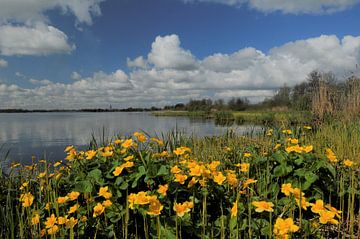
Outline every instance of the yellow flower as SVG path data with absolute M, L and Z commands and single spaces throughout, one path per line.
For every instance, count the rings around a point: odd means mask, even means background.
M 247 188 L 249 185 L 257 182 L 257 180 L 251 179 L 247 179 L 244 183 L 244 188 Z
M 38 174 L 38 178 L 42 178 L 46 176 L 46 172 L 42 172 Z
M 222 185 L 222 184 L 226 179 L 226 177 L 220 172 L 216 172 L 218 173 L 214 173 L 213 178 L 214 182 L 215 182 L 220 185 Z
M 126 149 L 131 147 L 132 145 L 133 147 L 133 140 L 132 139 L 128 139 L 126 140 L 122 143 L 122 147 Z
M 135 132 L 134 135 L 138 140 L 140 142 L 145 142 L 147 138 L 146 138 L 144 134 L 139 132 Z
M 20 195 L 20 199 L 22 203 L 22 206 L 25 207 L 29 207 L 33 204 L 34 198 L 34 196 L 29 192 L 30 193 L 25 193 Z
M 58 217 L 57 219 L 57 223 L 60 225 L 62 225 L 66 223 L 67 217 Z
M 323 200 L 317 199 L 319 200 L 316 200 L 315 204 L 310 205 L 312 206 L 311 211 L 315 213 L 320 214 L 321 211 L 325 210 L 324 205 L 324 204 Z
M 67 202 L 66 201 L 68 200 L 68 197 L 66 196 L 64 197 L 58 197 L 57 200 L 58 204 L 62 204 Z
M 71 219 L 67 219 L 66 223 L 66 227 L 68 228 L 72 228 L 77 224 L 78 220 L 79 219 L 75 219 L 74 217 L 69 218 Z
M 337 217 L 340 218 L 341 218 L 341 215 L 339 215 L 343 212 L 339 210 L 337 210 L 334 206 L 333 208 L 330 204 L 326 204 L 328 205 L 324 205 L 326 206 L 324 207 L 330 211 L 334 212 Z
M 354 161 L 347 159 L 343 161 L 343 164 L 347 167 L 352 167 L 354 165 Z
M 304 126 L 304 129 L 311 130 L 313 128 L 310 126 Z
M 59 229 L 60 228 L 56 225 L 54 225 L 54 226 L 48 229 L 47 232 L 50 236 L 51 235 L 56 234 L 56 233 Z
M 334 220 L 335 214 L 336 216 L 335 212 L 324 210 L 320 212 L 320 216 L 319 221 L 321 224 L 325 224 L 329 223 L 331 224 L 335 224 L 335 225 L 339 223 L 335 218 Z
M 178 174 L 182 172 L 182 170 L 176 165 L 171 168 L 171 173 L 176 174 Z
M 51 214 L 51 216 L 46 218 L 45 224 L 46 228 L 51 228 L 57 223 L 57 219 L 54 214 Z
M 19 163 L 12 163 L 11 166 L 12 170 L 14 168 L 16 168 L 20 166 L 22 165 Z
M 189 211 L 193 208 L 193 204 L 192 201 L 187 201 L 183 203 L 176 203 L 175 201 L 173 208 L 174 211 L 176 212 L 177 216 L 182 217 L 186 214 L 185 213 L 191 212 Z
M 110 207 L 112 204 L 113 203 L 109 200 L 105 200 L 102 204 L 105 208 Z
M 112 197 L 112 193 L 108 191 L 108 186 L 104 187 L 100 187 L 98 194 L 100 196 L 104 197 L 106 199 L 110 199 Z
M 65 152 L 69 152 L 74 149 L 74 146 L 72 145 L 69 146 L 68 145 L 64 151 Z
M 93 208 L 93 217 L 96 217 L 100 215 L 105 211 L 105 207 L 100 203 L 96 203 L 98 204 Z
M 218 166 L 221 164 L 220 161 L 212 161 L 209 165 L 208 163 L 208 168 L 212 171 L 216 171 Z
M 281 147 L 281 144 L 276 144 L 274 148 L 274 150 L 276 150 Z
M 24 182 L 20 188 L 20 190 L 24 190 L 27 186 L 28 188 L 29 183 L 28 182 Z
M 122 140 L 120 139 L 116 139 L 114 142 L 115 144 L 120 145 L 122 142 Z
M 80 193 L 76 191 L 73 191 L 69 193 L 68 192 L 67 196 L 69 199 L 73 201 L 73 200 L 77 200 L 78 196 L 79 198 Z
M 40 217 L 38 213 L 36 213 L 31 219 L 31 223 L 32 225 L 36 225 L 39 224 L 40 220 Z
M 329 148 L 327 148 L 325 152 L 326 155 L 329 161 L 334 163 L 337 162 L 337 158 L 333 151 Z
M 275 211 L 273 209 L 274 204 L 272 202 L 262 201 L 256 201 L 252 202 L 252 205 L 256 207 L 255 211 L 258 212 L 262 212 L 264 211 L 271 212 Z
M 50 203 L 46 203 L 45 208 L 46 210 L 50 210 L 51 203 L 50 205 Z
M 76 212 L 79 207 L 79 205 L 77 204 L 73 205 L 75 206 L 70 207 L 69 212 L 68 210 L 68 214 L 71 214 Z
M 135 156 L 131 155 L 124 158 L 125 161 L 129 161 L 134 159 L 134 157 Z
M 92 159 L 96 156 L 97 152 L 98 151 L 92 150 L 90 150 L 86 152 L 85 155 L 87 160 L 91 160 Z
M 80 221 L 82 222 L 86 222 L 87 221 L 87 217 L 84 215 L 80 217 Z
M 298 139 L 293 138 L 289 138 L 288 141 L 292 144 L 298 144 L 299 143 Z
M 113 151 L 104 151 L 106 152 L 102 152 L 102 156 L 105 157 L 111 157 L 113 155 Z
M 166 185 L 159 185 L 159 187 L 157 191 L 158 193 L 164 196 L 166 196 L 168 188 L 168 184 L 164 184 Z
M 292 131 L 288 129 L 286 130 L 282 130 L 282 133 L 289 135 L 293 134 L 292 133 Z
M 191 149 L 187 147 L 179 147 L 177 148 L 173 151 L 175 155 L 176 154 L 178 156 L 185 154 L 187 152 L 191 153 Z
M 283 193 L 287 196 L 289 196 L 291 192 L 292 194 L 293 190 L 291 183 L 286 183 L 288 184 L 282 184 L 281 191 Z
M 190 188 L 194 186 L 199 180 L 194 177 L 192 177 L 188 184 L 188 188 Z
M 313 151 L 313 146 L 311 145 L 306 145 L 308 146 L 303 146 L 302 149 L 305 153 L 309 153 L 309 152 Z
M 233 203 L 233 207 L 231 209 L 231 217 L 236 217 L 238 212 L 238 201 L 237 200 Z
M 113 172 L 114 177 L 115 176 L 119 176 L 122 172 L 124 168 L 122 166 L 118 166 L 118 168 L 117 166 Z
M 184 184 L 187 178 L 187 176 L 182 174 L 175 174 L 175 178 L 174 182 L 179 182 L 180 184 Z
M 189 166 L 189 171 L 190 169 L 189 175 L 192 176 L 201 176 L 201 175 L 204 170 L 204 166 L 196 164 L 197 165 L 195 165 L 192 167 Z
M 244 153 L 244 157 L 247 158 L 251 157 L 253 155 L 250 153 Z
M 165 145 L 163 141 L 159 139 L 155 138 L 151 138 L 150 140 L 156 143 L 161 147 Z
M 148 215 L 160 215 L 163 208 L 163 205 L 159 202 L 161 201 L 156 200 L 152 200 L 150 204 L 149 209 L 147 212 Z
M 238 167 L 239 167 L 241 172 L 248 172 L 249 170 L 250 164 L 248 163 L 241 163 L 239 164 L 234 165 Z
M 226 177 L 226 179 L 229 185 L 233 187 L 239 186 L 238 185 L 238 179 L 236 178 L 236 174 L 232 173 L 228 173 Z
M 293 219 L 291 218 L 283 219 L 279 217 L 276 220 L 274 227 L 274 233 L 277 237 L 278 238 L 288 238 L 287 235 L 289 233 L 297 232 L 300 228 L 294 224 Z

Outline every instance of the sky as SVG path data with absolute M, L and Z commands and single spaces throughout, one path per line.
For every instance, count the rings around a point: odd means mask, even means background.
M 151 0 L 0 0 L 0 108 L 53 109 L 108 108 L 110 104 L 114 108 L 162 106 L 179 103 L 185 103 L 191 99 L 229 99 L 233 97 L 246 97 L 253 103 L 272 96 L 283 85 L 293 86 L 306 80 L 309 73 L 314 70 L 325 72 L 332 71 L 340 81 L 353 72 L 357 72 L 360 59 L 360 0 Z

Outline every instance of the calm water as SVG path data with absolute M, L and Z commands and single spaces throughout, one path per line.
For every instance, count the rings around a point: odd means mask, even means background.
M 0 146 L 4 144 L 4 148 L 0 153 L 2 159 L 6 150 L 10 149 L 9 159 L 25 163 L 30 162 L 33 155 L 39 158 L 45 157 L 50 160 L 56 160 L 63 159 L 65 155 L 63 151 L 67 145 L 74 145 L 80 149 L 86 149 L 91 139 L 92 133 L 99 139 L 104 131 L 106 136 L 110 138 L 115 136 L 116 134 L 129 135 L 136 131 L 144 131 L 153 136 L 168 132 L 176 129 L 189 135 L 194 134 L 201 136 L 221 135 L 227 131 L 229 127 L 216 126 L 212 120 L 196 119 L 192 119 L 185 117 L 156 117 L 148 113 L 127 113 L 123 112 L 91 113 L 74 113 L 23 113 L 10 114 L 0 113 Z M 254 129 L 254 127 L 248 126 L 236 126 L 230 128 L 241 134 Z

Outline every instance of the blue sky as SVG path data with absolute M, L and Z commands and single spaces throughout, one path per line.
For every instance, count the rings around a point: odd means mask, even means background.
M 71 3 L 65 0 L 0 0 L 0 108 L 65 108 L 106 107 L 110 104 L 116 107 L 163 105 L 186 101 L 190 99 L 207 97 L 216 98 L 246 97 L 255 102 L 271 96 L 282 84 L 293 85 L 306 79 L 307 74 L 313 70 L 332 71 L 340 77 L 354 70 L 360 59 L 360 28 L 356 26 L 360 19 L 360 5 L 358 0 L 324 0 L 314 1 L 268 0 L 88 0 Z

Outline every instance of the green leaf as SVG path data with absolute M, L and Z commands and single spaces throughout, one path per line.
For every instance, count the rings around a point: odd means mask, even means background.
M 124 190 L 128 188 L 128 184 L 125 180 L 120 186 L 119 188 L 122 190 Z
M 287 175 L 291 172 L 293 171 L 293 167 L 291 166 L 287 166 L 286 164 L 282 164 L 274 168 L 273 176 L 278 177 L 286 176 Z
M 74 192 L 75 191 L 77 191 L 83 193 L 88 193 L 92 192 L 93 187 L 91 183 L 88 181 L 81 181 L 75 184 Z
M 90 179 L 94 180 L 96 182 L 101 184 L 103 180 L 102 179 L 102 174 L 101 170 L 97 169 L 93 169 L 95 170 L 90 171 L 87 176 Z
M 168 169 L 165 165 L 161 165 L 161 166 L 156 176 L 165 176 L 169 174 L 169 170 Z

